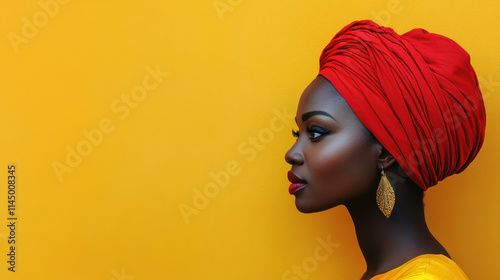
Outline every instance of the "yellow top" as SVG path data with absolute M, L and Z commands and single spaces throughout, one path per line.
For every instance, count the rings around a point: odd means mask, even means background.
M 468 278 L 465 274 L 454 261 L 443 255 L 439 254 L 426 254 L 415 257 L 404 264 L 396 268 L 385 273 L 374 276 L 369 280 L 446 280 L 468 280 Z

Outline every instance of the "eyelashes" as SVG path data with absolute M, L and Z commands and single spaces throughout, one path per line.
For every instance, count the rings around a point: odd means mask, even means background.
M 314 127 L 308 127 L 307 126 L 306 131 L 309 135 L 309 140 L 313 141 L 321 138 L 331 132 L 316 126 L 312 126 Z M 296 131 L 292 129 L 292 136 L 295 138 L 299 138 L 300 134 L 299 131 Z

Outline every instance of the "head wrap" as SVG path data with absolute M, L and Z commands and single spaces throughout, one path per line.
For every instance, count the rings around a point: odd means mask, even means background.
M 463 171 L 472 161 L 482 146 L 485 130 L 485 108 L 476 75 L 470 63 L 470 55 L 451 39 L 422 29 L 414 29 L 400 36 L 393 29 L 381 26 L 369 20 L 352 22 L 337 33 L 321 54 L 319 75 L 326 77 L 344 98 L 363 124 L 394 157 L 405 173 L 424 191 L 446 177 Z

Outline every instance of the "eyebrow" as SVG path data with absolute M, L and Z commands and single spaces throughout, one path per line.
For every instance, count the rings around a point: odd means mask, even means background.
M 302 115 L 302 121 L 304 122 L 308 119 L 316 115 L 323 115 L 331 118 L 336 121 L 336 119 L 332 116 L 326 112 L 322 111 L 309 111 L 311 112 L 307 112 Z

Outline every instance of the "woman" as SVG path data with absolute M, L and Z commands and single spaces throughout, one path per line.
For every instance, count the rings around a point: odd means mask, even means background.
M 365 20 L 351 23 L 342 29 L 321 53 L 319 74 L 305 90 L 300 99 L 296 116 L 298 131 L 292 131 L 297 140 L 284 157 L 292 166 L 288 176 L 291 183 L 289 192 L 294 195 L 297 209 L 305 213 L 321 211 L 340 205 L 345 205 L 353 219 L 359 244 L 368 268 L 361 279 L 383 280 L 390 279 L 468 279 L 441 244 L 433 236 L 426 225 L 423 203 L 424 191 L 450 175 L 463 171 L 475 157 L 483 143 L 485 124 L 485 109 L 475 73 L 470 63 L 469 55 L 455 42 L 443 36 L 416 29 L 400 36 L 390 28 L 382 27 L 371 21 Z

